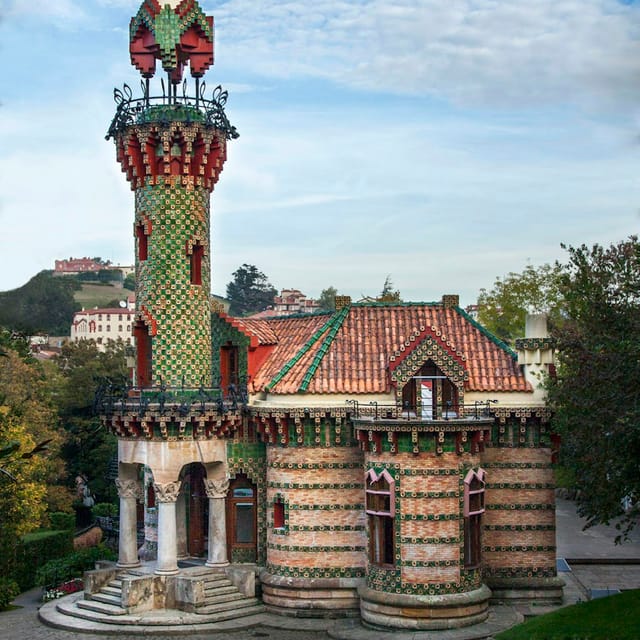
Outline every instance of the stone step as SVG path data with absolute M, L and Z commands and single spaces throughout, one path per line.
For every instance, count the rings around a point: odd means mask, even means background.
M 203 605 L 201 606 L 207 606 L 216 604 L 220 603 L 238 601 L 246 599 L 246 596 L 236 590 L 234 593 L 227 593 L 227 594 L 211 596 L 207 597 Z
M 118 605 L 112 604 L 94 600 L 86 600 L 80 599 L 75 602 L 78 609 L 92 611 L 103 615 L 114 616 L 126 615 L 127 610 Z
M 210 596 L 223 595 L 227 593 L 233 593 L 239 590 L 231 584 L 226 585 L 214 588 L 205 588 L 204 592 L 206 597 Z
M 107 595 L 111 595 L 118 598 L 121 598 L 122 590 L 121 586 L 113 586 L 110 584 L 105 586 L 100 589 L 100 593 L 106 594 Z
M 118 595 L 107 594 L 102 592 L 95 593 L 91 595 L 89 600 L 98 602 L 117 606 L 121 606 L 121 592 L 118 593 Z
M 257 615 L 264 613 L 265 609 L 264 605 L 260 604 L 254 605 L 239 609 L 233 609 L 216 614 L 215 621 L 220 622 L 242 618 Z M 202 612 L 198 611 L 196 613 L 200 614 Z
M 122 587 L 122 580 L 118 578 L 117 578 L 113 580 L 111 580 L 108 584 L 108 586 L 111 587 L 121 589 Z
M 223 614 L 225 613 L 234 614 L 239 617 L 245 615 L 251 615 L 251 613 L 245 613 L 245 610 L 249 609 L 251 610 L 255 607 L 262 607 L 261 603 L 255 598 L 245 598 L 242 600 L 237 600 L 229 602 L 225 602 L 199 607 L 195 612 L 201 615 Z

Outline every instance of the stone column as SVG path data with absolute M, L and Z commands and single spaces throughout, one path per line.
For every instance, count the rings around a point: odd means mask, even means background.
M 119 531 L 119 550 L 117 566 L 121 568 L 130 568 L 140 566 L 137 550 L 137 528 L 136 499 L 140 495 L 141 489 L 140 483 L 135 480 L 126 480 L 116 479 L 115 482 L 120 500 Z
M 186 520 L 186 502 L 188 497 L 183 489 L 179 495 L 176 504 L 176 516 L 177 538 L 177 556 L 179 559 L 188 557 L 187 533 Z
M 227 553 L 226 532 L 226 509 L 225 500 L 229 487 L 229 478 L 221 479 L 205 479 L 204 482 L 206 494 L 209 500 L 208 557 L 206 566 L 211 567 L 223 567 L 229 564 Z
M 158 509 L 158 532 L 157 555 L 157 565 L 155 573 L 159 575 L 170 575 L 178 573 L 177 554 L 176 515 L 176 501 L 179 494 L 181 482 L 177 481 L 164 484 L 154 483 L 154 487 Z

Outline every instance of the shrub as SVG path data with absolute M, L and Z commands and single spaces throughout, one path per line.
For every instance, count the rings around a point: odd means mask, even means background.
M 49 560 L 64 556 L 73 550 L 73 533 L 70 529 L 66 531 L 41 531 L 25 535 L 16 550 L 16 569 L 13 577 L 17 582 L 22 592 L 36 585 L 35 577 L 37 569 Z
M 93 569 L 97 560 L 116 560 L 116 554 L 104 545 L 97 546 L 78 550 L 61 558 L 49 561 L 39 568 L 36 574 L 36 583 L 41 586 L 45 587 L 50 586 L 55 586 L 82 576 L 85 571 Z
M 55 512 L 49 514 L 50 525 L 52 530 L 59 531 L 73 530 L 75 526 L 75 513 Z
M 0 577 L 0 610 L 4 609 L 20 594 L 20 589 L 17 583 L 12 579 L 4 577 Z
M 115 505 L 111 503 L 104 502 L 102 503 L 98 503 L 93 506 L 92 511 L 94 517 L 112 517 L 118 515 L 118 509 Z

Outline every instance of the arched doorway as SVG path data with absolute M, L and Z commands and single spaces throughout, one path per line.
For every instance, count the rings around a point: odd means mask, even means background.
M 183 530 L 186 534 L 186 551 L 189 556 L 196 557 L 202 557 L 207 555 L 208 534 L 208 522 L 209 502 L 205 492 L 204 479 L 206 474 L 204 466 L 199 463 L 192 463 L 183 468 L 182 488 L 185 502 L 184 514 L 185 524 Z
M 251 482 L 245 474 L 238 474 L 230 483 L 226 506 L 227 537 L 228 555 L 231 563 L 255 563 L 257 559 L 257 489 L 255 484 Z

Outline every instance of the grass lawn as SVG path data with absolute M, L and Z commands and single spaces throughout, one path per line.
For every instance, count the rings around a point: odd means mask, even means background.
M 546 615 L 531 619 L 495 636 L 496 640 L 640 640 L 640 590 L 633 590 L 616 595 L 598 599 L 563 608 Z
M 81 290 L 74 292 L 74 299 L 86 309 L 90 309 L 95 307 L 104 308 L 111 301 L 116 300 L 125 300 L 131 292 L 122 288 L 117 288 L 111 285 L 87 284 L 83 284 Z

